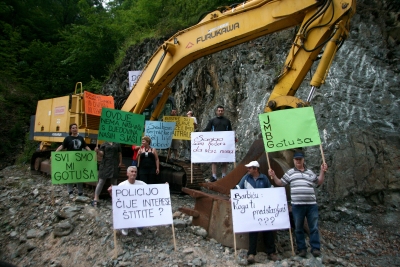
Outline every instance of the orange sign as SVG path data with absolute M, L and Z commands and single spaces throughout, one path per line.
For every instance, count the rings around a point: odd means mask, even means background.
M 106 96 L 94 94 L 86 91 L 84 93 L 85 113 L 91 115 L 101 116 L 102 109 L 103 107 L 107 108 L 114 109 L 114 100 L 112 96 Z

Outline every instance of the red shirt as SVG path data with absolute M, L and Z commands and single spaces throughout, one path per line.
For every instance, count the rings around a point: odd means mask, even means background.
M 138 152 L 139 149 L 135 149 L 138 148 L 140 148 L 140 146 L 132 145 L 133 155 L 133 160 L 137 161 L 135 160 L 137 160 Z

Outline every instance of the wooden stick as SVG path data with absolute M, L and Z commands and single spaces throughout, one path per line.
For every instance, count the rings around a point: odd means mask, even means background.
M 55 195 L 54 197 L 55 193 L 54 195 L 55 186 L 53 184 L 52 188 L 51 197 L 52 201 L 51 202 L 53 207 L 55 204 Z
M 322 142 L 320 145 L 320 149 L 323 162 L 324 166 L 326 164 L 324 155 L 322 146 Z M 328 170 L 324 170 L 325 172 Z
M 174 249 L 176 252 L 176 243 L 175 234 L 173 222 L 171 226 L 172 226 L 173 241 L 174 243 Z
M 191 161 L 191 182 L 193 185 L 193 164 Z
M 295 256 L 294 248 L 293 243 L 292 235 L 291 231 L 291 227 L 289 227 L 289 232 L 291 244 L 292 252 L 292 256 Z
M 325 163 L 325 159 L 323 151 L 322 144 L 320 144 L 320 149 L 323 162 L 324 165 Z
M 235 232 L 233 232 L 234 242 L 234 246 L 235 256 L 235 260 L 237 257 L 236 242 L 236 236 Z
M 117 230 L 114 229 L 114 250 L 113 259 L 117 259 L 118 257 L 118 250 L 117 235 Z
M 270 162 L 268 154 L 268 152 L 266 152 L 266 154 L 268 165 L 268 169 L 271 169 Z M 271 176 L 271 178 L 272 178 L 272 177 Z

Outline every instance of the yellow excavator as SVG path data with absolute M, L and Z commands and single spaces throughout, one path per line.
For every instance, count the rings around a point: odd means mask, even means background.
M 335 54 L 349 34 L 350 20 L 355 13 L 356 5 L 356 0 L 252 0 L 216 10 L 206 15 L 198 24 L 177 33 L 163 43 L 153 55 L 143 70 L 142 74 L 121 110 L 137 113 L 141 113 L 159 93 L 163 93 L 162 99 L 166 99 L 171 90 L 167 87 L 174 77 L 186 66 L 195 60 L 205 56 L 263 36 L 295 26 L 300 26 L 283 67 L 283 70 L 277 78 L 277 82 L 264 109 L 265 112 L 272 112 L 276 110 L 309 106 L 314 93 L 324 82 Z M 193 217 L 193 224 L 203 227 L 208 231 L 208 235 L 224 245 L 233 247 L 233 229 L 230 209 L 229 196 L 230 190 L 237 184 L 246 172 L 244 164 L 257 159 L 262 167 L 260 172 L 267 173 L 267 164 L 262 139 L 255 140 L 248 153 L 237 167 L 224 178 L 213 183 L 203 183 L 202 186 L 218 194 L 209 194 L 195 189 L 183 188 L 183 191 L 196 199 L 195 208 L 182 207 L 180 210 Z M 290 150 L 282 153 L 273 153 L 269 156 L 271 167 L 281 176 L 290 167 L 291 157 Z M 295 97 L 295 93 L 314 63 L 318 61 L 318 65 L 310 83 L 311 87 L 307 100 L 303 100 Z M 238 248 L 245 248 L 247 244 L 247 235 L 240 235 L 236 242 Z M 160 101 L 152 115 L 152 119 L 157 118 L 164 102 Z
M 355 12 L 356 0 L 250 0 L 242 3 L 220 8 L 206 15 L 198 24 L 177 33 L 162 44 L 153 55 L 143 70 L 141 75 L 121 109 L 128 112 L 141 113 L 161 95 L 151 115 L 152 120 L 158 118 L 171 92 L 168 86 L 173 79 L 182 69 L 195 60 L 205 56 L 266 35 L 292 27 L 300 26 L 281 72 L 266 104 L 264 112 L 272 112 L 276 110 L 309 106 L 314 93 L 324 82 L 335 54 L 349 34 L 350 20 Z M 188 183 L 182 190 L 196 199 L 195 208 L 181 207 L 181 211 L 193 216 L 193 224 L 201 226 L 207 230 L 210 237 L 227 246 L 233 246 L 233 236 L 229 197 L 230 189 L 235 186 L 246 172 L 245 164 L 252 160 L 258 160 L 262 166 L 261 171 L 267 173 L 267 164 L 262 139 L 255 140 L 248 153 L 235 169 L 224 178 L 214 183 L 204 183 L 199 185 L 218 193 L 210 194 L 198 190 Z M 279 177 L 289 166 L 290 150 L 281 154 L 270 154 L 271 166 Z M 308 97 L 305 101 L 294 96 L 297 90 L 315 61 L 319 63 L 310 83 L 311 87 Z M 238 248 L 247 246 L 246 235 L 240 235 L 236 242 Z M 191 164 L 177 164 L 184 165 L 178 179 L 191 171 Z M 194 163 L 195 175 L 201 176 L 201 172 Z M 80 131 L 90 135 L 83 125 Z

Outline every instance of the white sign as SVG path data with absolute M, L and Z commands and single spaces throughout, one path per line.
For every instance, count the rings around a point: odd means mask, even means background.
M 215 132 L 191 132 L 191 162 L 196 163 L 205 163 L 228 162 L 235 162 L 235 131 L 219 131 Z
M 172 214 L 171 202 L 168 184 L 154 184 L 150 185 L 115 186 L 112 187 L 113 225 L 114 229 L 122 229 L 162 225 L 168 225 L 173 223 Z
M 284 187 L 279 187 L 275 188 L 249 189 L 231 189 L 231 202 L 233 225 L 233 229 L 234 233 L 252 232 L 269 230 L 288 229 L 290 228 L 290 224 L 288 208 L 285 189 Z
M 140 75 L 141 75 L 142 71 L 130 71 L 128 72 L 129 80 L 129 88 L 127 89 L 132 90 L 132 87 L 136 84 L 139 79 Z

